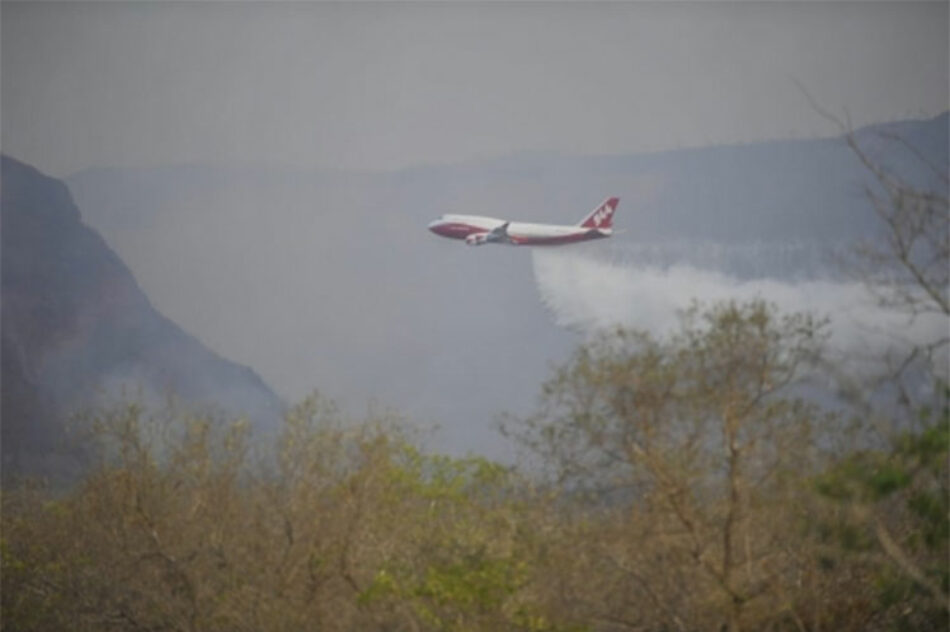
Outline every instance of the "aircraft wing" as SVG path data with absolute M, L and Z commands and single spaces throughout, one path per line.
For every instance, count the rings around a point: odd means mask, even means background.
M 502 243 L 511 241 L 507 233 L 507 229 L 510 222 L 506 222 L 487 232 L 472 233 L 465 237 L 466 244 L 475 246 L 493 242 L 498 242 Z
M 488 236 L 489 240 L 494 241 L 510 241 L 507 231 L 510 222 L 506 221 L 505 223 L 491 230 Z

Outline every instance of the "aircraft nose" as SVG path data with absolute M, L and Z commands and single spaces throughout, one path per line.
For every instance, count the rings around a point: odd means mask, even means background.
M 433 221 L 428 224 L 428 230 L 434 233 L 439 234 L 439 230 L 442 226 L 444 222 L 440 219 L 438 219 Z

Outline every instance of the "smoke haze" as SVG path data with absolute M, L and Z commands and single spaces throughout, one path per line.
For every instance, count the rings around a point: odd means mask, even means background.
M 912 318 L 880 305 L 862 284 L 828 279 L 788 281 L 775 278 L 741 279 L 723 272 L 684 265 L 675 265 L 663 268 L 625 264 L 574 250 L 533 251 L 532 263 L 541 298 L 559 324 L 586 334 L 618 326 L 648 331 L 658 336 L 668 335 L 678 326 L 678 313 L 694 301 L 707 305 L 730 300 L 741 302 L 763 300 L 773 304 L 783 313 L 805 312 L 830 320 L 830 347 L 834 357 L 848 358 L 866 372 L 882 368 L 867 364 L 868 358 L 878 358 L 908 350 L 911 346 L 939 339 L 946 326 L 945 318 L 937 316 Z

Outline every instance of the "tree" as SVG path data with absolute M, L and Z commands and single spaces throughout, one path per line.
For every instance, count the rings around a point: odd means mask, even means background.
M 96 424 L 105 449 L 101 463 L 72 491 L 55 497 L 40 487 L 3 490 L 2 624 L 10 629 L 137 630 L 501 630 L 547 632 L 562 630 L 543 616 L 531 591 L 534 548 L 528 520 L 531 493 L 505 468 L 480 458 L 456 459 L 420 452 L 406 432 L 381 415 L 354 421 L 346 420 L 328 400 L 313 396 L 289 412 L 275 453 L 267 455 L 263 469 L 250 460 L 244 424 L 217 423 L 208 418 L 154 416 L 134 404 L 102 413 Z
M 887 153 L 872 154 L 847 125 L 819 108 L 821 113 L 839 125 L 850 148 L 874 179 L 865 190 L 883 233 L 880 239 L 859 245 L 848 266 L 883 306 L 907 316 L 909 326 L 924 318 L 935 324 L 931 339 L 913 341 L 887 359 L 887 371 L 871 383 L 851 380 L 846 389 L 863 426 L 872 426 L 874 417 L 889 417 L 891 432 L 883 448 L 852 450 L 816 479 L 816 490 L 838 507 L 820 527 L 823 538 L 839 545 L 833 556 L 866 567 L 876 590 L 878 626 L 906 629 L 947 629 L 950 611 L 950 487 L 948 465 L 950 458 L 950 390 L 948 383 L 948 346 L 950 342 L 950 213 L 947 166 L 934 165 L 910 143 L 895 134 L 885 134 L 879 139 L 892 156 L 897 151 L 909 154 L 929 177 L 916 184 L 885 165 Z M 892 392 L 896 406 L 886 404 Z
M 934 325 L 928 340 L 905 341 L 905 347 L 885 357 L 886 372 L 871 381 L 842 372 L 837 373 L 844 392 L 855 410 L 859 428 L 890 427 L 883 447 L 850 450 L 816 479 L 816 490 L 833 504 L 832 521 L 819 524 L 823 537 L 840 545 L 835 552 L 870 567 L 869 578 L 878 588 L 877 621 L 864 627 L 897 627 L 907 629 L 946 629 L 950 610 L 950 564 L 948 553 L 950 502 L 947 465 L 950 458 L 950 385 L 948 379 L 950 336 L 950 182 L 946 164 L 934 164 L 914 145 L 898 135 L 886 132 L 871 140 L 878 145 L 875 151 L 854 132 L 849 122 L 821 107 L 802 85 L 798 86 L 816 111 L 839 128 L 849 148 L 873 178 L 864 190 L 879 222 L 880 238 L 859 245 L 845 265 L 884 307 L 906 315 L 908 327 L 926 318 Z M 892 166 L 898 153 L 910 159 L 924 176 L 913 179 Z M 891 423 L 879 423 L 882 417 Z
M 507 431 L 544 458 L 573 496 L 582 492 L 606 507 L 625 507 L 626 518 L 598 548 L 603 558 L 612 560 L 622 580 L 615 584 L 631 591 L 624 606 L 599 615 L 641 626 L 633 604 L 655 604 L 659 623 L 681 630 L 718 620 L 734 631 L 797 616 L 782 590 L 798 561 L 788 528 L 801 519 L 788 499 L 798 492 L 796 472 L 811 466 L 818 411 L 790 391 L 818 355 L 824 338 L 822 323 L 806 315 L 780 316 L 763 301 L 746 304 L 727 303 L 703 310 L 695 306 L 683 314 L 680 331 L 666 340 L 620 328 L 584 344 L 543 388 L 542 412 Z

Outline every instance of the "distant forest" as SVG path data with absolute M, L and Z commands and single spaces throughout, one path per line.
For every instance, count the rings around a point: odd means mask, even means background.
M 121 405 L 102 410 L 88 423 L 85 448 L 94 460 L 78 482 L 62 489 L 31 479 L 5 480 L 2 498 L 2 625 L 9 630 L 126 630 L 625 631 L 764 630 L 789 631 L 946 630 L 950 622 L 950 486 L 947 481 L 950 452 L 946 326 L 938 337 L 894 355 L 860 361 L 861 366 L 825 354 L 828 323 L 807 313 L 781 313 L 763 300 L 692 306 L 669 337 L 619 328 L 582 342 L 544 384 L 536 413 L 506 420 L 501 431 L 524 451 L 523 465 L 511 468 L 480 457 L 452 458 L 422 449 L 424 438 L 385 414 L 351 420 L 318 394 L 293 407 L 267 447 L 249 440 L 249 423 Z M 868 202 L 886 238 L 855 249 L 845 265 L 880 301 L 908 317 L 950 320 L 947 170 L 937 190 L 917 188 L 873 161 L 850 135 L 851 147 L 877 182 Z M 818 383 L 837 394 L 832 402 L 808 396 Z

